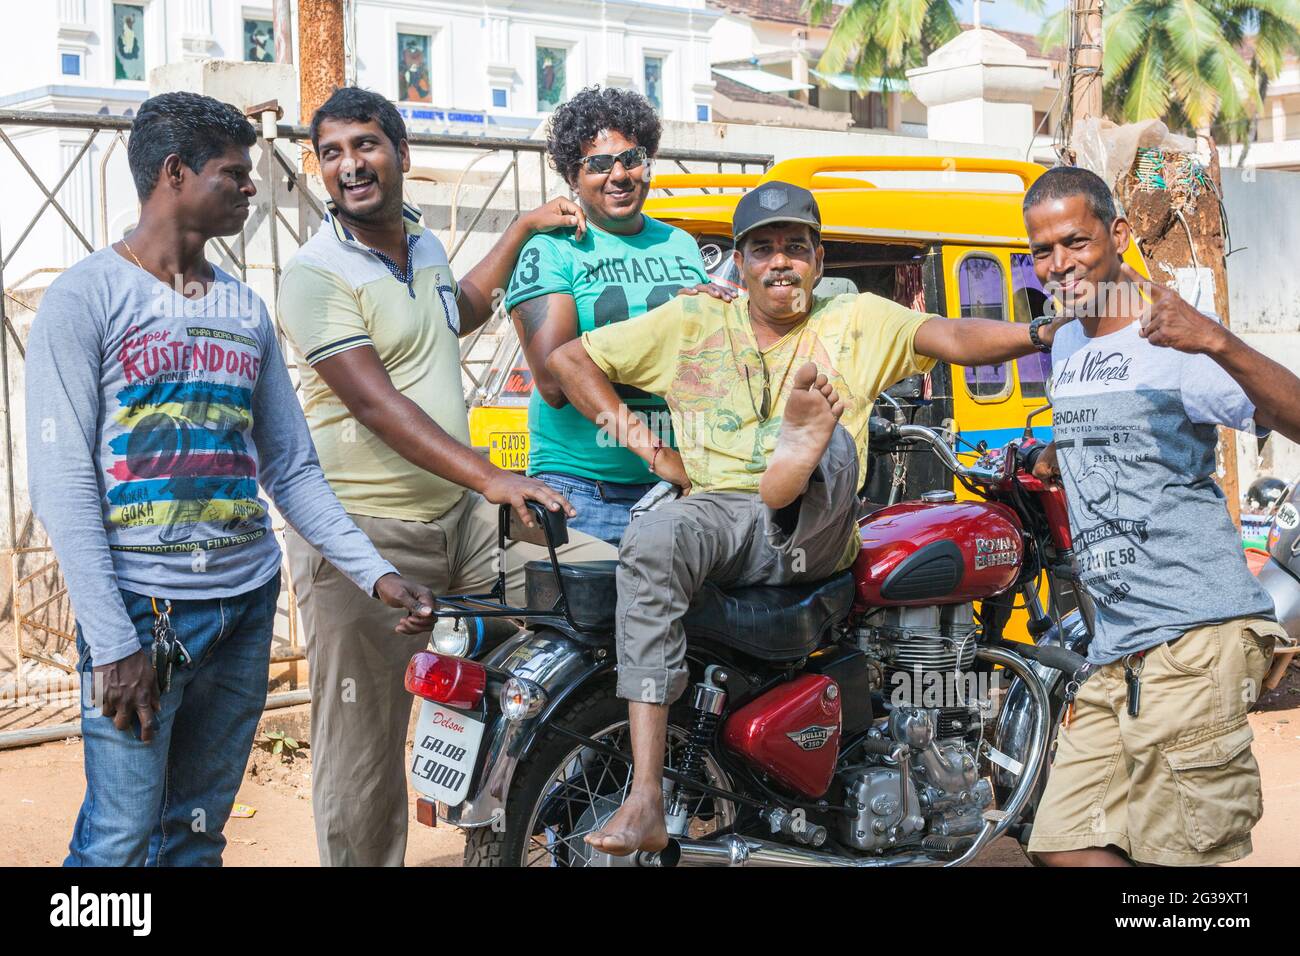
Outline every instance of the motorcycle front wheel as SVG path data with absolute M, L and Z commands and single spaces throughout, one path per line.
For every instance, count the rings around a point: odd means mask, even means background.
M 1051 771 L 1051 758 L 1054 752 L 1065 706 L 1064 695 L 1066 681 L 1058 679 L 1047 692 L 1051 712 L 1047 715 L 1048 727 L 1045 761 L 1034 788 L 1020 815 L 1019 821 L 1010 828 L 1009 834 L 1017 839 L 1026 854 L 1030 832 Z M 996 806 L 1005 807 L 1013 789 L 1000 783 L 995 775 L 994 790 Z M 1038 861 L 1030 858 L 1036 866 Z
M 634 866 L 635 856 L 615 857 L 593 850 L 582 838 L 601 827 L 619 807 L 631 781 L 631 766 L 554 730 L 556 724 L 630 755 L 626 701 L 617 698 L 612 687 L 600 689 L 557 715 L 539 734 L 515 770 L 501 822 L 468 831 L 463 864 L 472 867 Z M 733 802 L 695 795 L 689 802 L 685 835 L 699 839 L 733 825 L 736 811 Z M 665 766 L 678 770 L 689 739 L 689 710 L 684 707 L 671 708 Z M 703 781 L 715 787 L 730 790 L 731 782 L 715 757 L 706 751 L 703 762 Z M 665 780 L 665 805 L 675 785 Z

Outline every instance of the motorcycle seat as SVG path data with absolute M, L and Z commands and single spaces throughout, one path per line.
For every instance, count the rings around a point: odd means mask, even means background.
M 731 648 L 761 661 L 774 662 L 795 661 L 815 651 L 827 629 L 848 614 L 855 592 L 852 573 L 845 571 L 829 579 L 811 583 L 783 586 L 764 585 L 725 589 L 709 582 L 696 596 L 683 619 L 688 641 L 706 641 Z M 559 565 L 572 617 L 584 629 L 613 633 L 617 592 L 615 583 L 616 559 Z M 527 604 L 532 608 L 553 606 L 558 596 L 550 560 L 534 560 L 525 565 Z

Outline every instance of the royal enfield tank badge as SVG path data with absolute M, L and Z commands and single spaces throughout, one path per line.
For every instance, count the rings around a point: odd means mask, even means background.
M 819 749 L 825 745 L 833 732 L 838 728 L 833 725 L 828 726 L 812 725 L 801 730 L 787 733 L 786 736 L 797 746 L 806 751 Z

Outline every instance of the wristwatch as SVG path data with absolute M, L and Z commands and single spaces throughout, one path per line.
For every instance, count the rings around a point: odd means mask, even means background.
M 1039 335 L 1039 329 L 1056 321 L 1053 316 L 1040 316 L 1032 320 L 1028 327 L 1029 338 L 1034 347 L 1041 352 L 1050 354 L 1052 350 L 1050 345 L 1043 342 Z

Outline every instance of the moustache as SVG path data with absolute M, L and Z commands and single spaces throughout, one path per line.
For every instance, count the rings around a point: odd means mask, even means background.
M 767 287 L 773 286 L 778 283 L 787 283 L 792 286 L 798 286 L 802 283 L 798 274 L 792 271 L 781 271 L 779 272 L 772 272 L 765 275 L 762 280 L 762 284 Z

